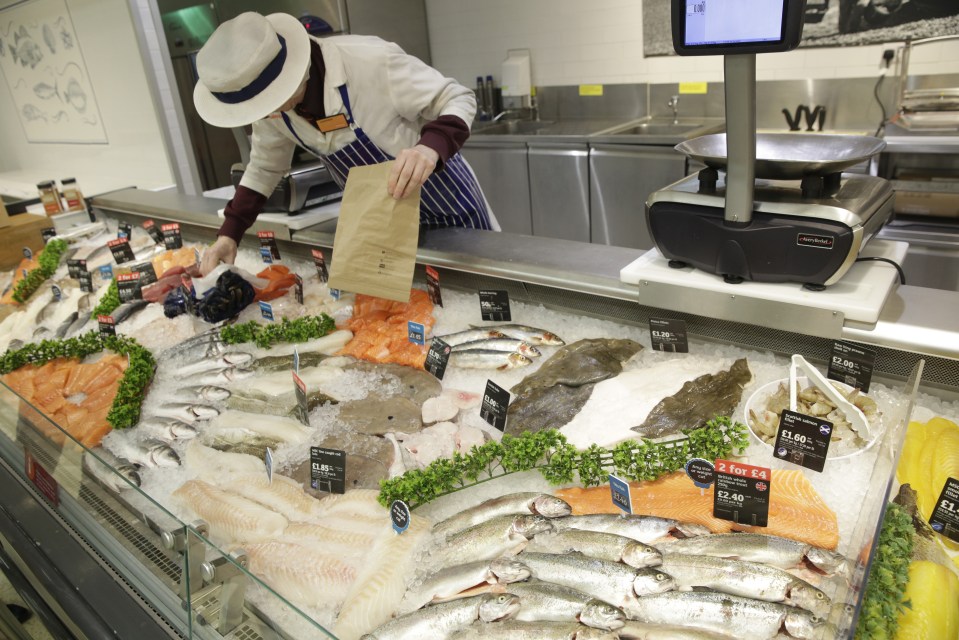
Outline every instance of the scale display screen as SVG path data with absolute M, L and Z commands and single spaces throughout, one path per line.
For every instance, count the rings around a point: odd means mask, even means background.
M 786 51 L 797 47 L 800 38 L 805 0 L 672 0 L 672 20 L 674 47 L 679 55 L 714 55 L 742 53 L 760 53 Z

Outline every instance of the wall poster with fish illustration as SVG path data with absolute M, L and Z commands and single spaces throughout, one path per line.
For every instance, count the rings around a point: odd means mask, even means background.
M 0 69 L 10 90 L 27 140 L 32 143 L 108 143 L 107 136 L 74 26 L 65 0 L 30 0 L 0 11 Z

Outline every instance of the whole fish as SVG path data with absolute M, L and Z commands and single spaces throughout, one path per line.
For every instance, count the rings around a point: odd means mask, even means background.
M 514 584 L 508 587 L 509 592 L 519 597 L 522 606 L 515 619 L 519 621 L 531 622 L 538 621 L 565 622 L 579 622 L 585 625 L 605 630 L 614 630 L 623 626 L 626 618 L 622 610 L 607 602 L 595 598 L 577 589 L 549 582 L 534 581 Z
M 476 622 L 455 632 L 449 636 L 450 640 L 616 640 L 621 637 L 618 633 L 594 628 L 575 622 L 520 622 L 513 619 L 494 623 Z
M 219 415 L 220 411 L 214 407 L 191 403 L 167 403 L 160 406 L 157 410 L 157 417 L 172 417 L 192 424 L 198 421 L 209 420 Z
M 449 637 L 456 630 L 477 621 L 492 622 L 509 618 L 515 615 L 520 608 L 519 598 L 509 593 L 489 594 L 437 604 L 393 619 L 368 634 L 362 636 L 362 640 L 438 640 Z
M 753 640 L 765 640 L 777 637 L 781 630 L 785 630 L 789 637 L 813 640 L 820 637 L 822 622 L 808 611 L 784 605 L 713 592 L 694 591 L 665 593 L 635 599 L 623 608 L 631 619 L 644 623 L 660 625 L 693 626 L 718 633 Z
M 432 557 L 441 568 L 460 563 L 463 558 L 469 558 L 476 561 L 489 560 L 502 555 L 514 555 L 520 551 L 532 537 L 539 533 L 552 530 L 552 526 L 549 519 L 531 515 L 507 515 L 493 518 L 454 534 L 448 538 L 443 547 L 434 550 Z
M 185 387 L 177 390 L 176 396 L 185 398 L 189 400 L 203 400 L 209 402 L 221 402 L 231 398 L 231 391 L 225 388 L 213 385 L 198 385 Z
M 653 543 L 677 532 L 686 537 L 702 536 L 710 533 L 706 527 L 689 523 L 681 523 L 675 520 L 650 516 L 601 514 L 571 516 L 553 521 L 557 530 L 573 529 L 613 533 L 648 544 Z
M 680 589 L 707 588 L 723 593 L 772 602 L 779 602 L 802 608 L 823 619 L 828 617 L 832 602 L 822 591 L 781 569 L 761 564 L 710 556 L 679 554 L 668 554 L 663 557 L 661 568 L 672 576 Z
M 488 339 L 478 340 L 462 343 L 451 348 L 452 353 L 469 350 L 488 350 L 520 353 L 530 358 L 540 357 L 541 353 L 537 348 L 522 340 L 511 338 L 490 338 Z
M 227 367 L 219 370 L 215 370 L 205 371 L 186 376 L 181 381 L 191 385 L 207 385 L 216 386 L 247 378 L 254 374 L 253 369 L 244 369 L 232 367 Z
M 176 452 L 165 443 L 156 441 L 146 441 L 142 443 L 132 442 L 128 439 L 123 439 L 114 445 L 116 455 L 127 460 L 136 465 L 147 467 L 175 467 L 180 465 L 180 459 Z
M 532 364 L 532 360 L 526 356 L 515 352 L 506 352 L 482 349 L 452 352 L 450 353 L 449 363 L 461 368 L 508 370 Z
M 570 505 L 561 499 L 549 494 L 530 492 L 523 492 L 504 495 L 490 499 L 456 514 L 436 524 L 432 531 L 434 535 L 444 537 L 498 516 L 526 514 L 538 515 L 547 518 L 553 518 L 570 515 L 571 511 Z
M 553 333 L 542 329 L 519 324 L 506 324 L 502 325 L 494 325 L 484 328 L 498 331 L 509 337 L 522 340 L 534 345 L 540 345 L 561 346 L 566 344 L 566 342 Z M 472 325 L 475 328 L 480 328 Z
M 784 569 L 792 569 L 808 563 L 827 575 L 848 573 L 848 561 L 842 555 L 801 542 L 776 536 L 753 533 L 727 533 L 664 541 L 655 545 L 665 554 L 675 553 L 705 555 L 760 563 Z
M 230 367 L 244 367 L 254 360 L 254 356 L 246 352 L 237 351 L 224 353 L 215 359 L 204 359 L 177 368 L 178 375 L 190 375 L 198 373 Z
M 137 487 L 141 486 L 141 479 L 135 467 L 131 463 L 116 456 L 101 447 L 85 452 L 83 458 L 83 465 L 86 470 L 114 492 L 118 492 L 128 488 L 132 485 Z
M 55 331 L 55 338 L 61 339 L 66 336 L 70 328 L 77 320 L 79 316 L 79 311 L 74 311 L 64 319 Z
M 530 571 L 526 566 L 514 558 L 497 558 L 491 561 L 482 561 L 453 566 L 433 573 L 411 587 L 407 592 L 399 608 L 401 614 L 417 610 L 431 602 L 457 598 L 461 593 L 479 585 L 504 585 L 518 582 L 530 578 Z
M 91 311 L 80 311 L 75 321 L 71 324 L 64 336 L 68 337 L 77 335 L 90 320 L 92 315 Z
M 734 640 L 734 636 L 693 627 L 669 625 L 649 624 L 628 620 L 623 628 L 617 630 L 622 640 Z
M 206 352 L 214 345 L 219 349 L 225 346 L 219 334 L 219 329 L 212 329 L 196 335 L 166 349 L 161 355 L 165 359 L 177 354 L 185 352 L 192 354 L 202 354 Z
M 667 574 L 654 568 L 645 568 L 639 569 L 619 563 L 596 559 L 576 553 L 566 554 L 547 554 L 524 552 L 519 557 L 532 571 L 535 578 L 577 589 L 616 606 L 623 607 L 626 603 L 638 599 L 635 597 L 661 593 L 675 588 L 674 580 Z
M 145 308 L 149 303 L 144 300 L 131 300 L 120 305 L 110 314 L 113 318 L 115 324 L 119 324 L 129 319 L 134 315 Z
M 654 547 L 617 534 L 593 531 L 571 529 L 548 534 L 537 535 L 524 550 L 531 552 L 560 554 L 572 552 L 576 552 L 599 559 L 624 563 L 637 568 L 658 566 L 662 564 L 662 554 Z
M 156 416 L 141 421 L 137 426 L 137 430 L 151 437 L 168 443 L 177 440 L 187 440 L 197 437 L 198 433 L 197 429 L 193 425 L 174 418 L 168 418 Z
M 495 338 L 504 338 L 504 334 L 494 329 L 482 328 L 473 328 L 466 330 L 449 334 L 437 336 L 452 347 L 460 345 L 464 343 Z

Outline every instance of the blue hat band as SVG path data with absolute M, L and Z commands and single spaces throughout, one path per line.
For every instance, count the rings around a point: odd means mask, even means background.
M 210 92 L 213 96 L 223 103 L 236 104 L 249 100 L 257 96 L 271 84 L 278 77 L 282 70 L 287 56 L 287 49 L 285 39 L 277 33 L 280 46 L 280 50 L 272 61 L 266 66 L 258 77 L 245 87 L 236 91 L 228 92 Z

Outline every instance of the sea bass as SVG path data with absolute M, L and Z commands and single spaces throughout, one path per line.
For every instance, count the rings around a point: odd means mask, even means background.
M 198 432 L 195 426 L 175 418 L 156 417 L 152 417 L 141 421 L 136 428 L 138 432 L 143 433 L 152 438 L 168 443 L 178 440 L 188 440 L 197 437 Z
M 676 532 L 686 537 L 700 536 L 709 534 L 709 529 L 700 525 L 679 522 L 675 520 L 650 516 L 631 515 L 627 516 L 607 514 L 571 516 L 553 521 L 556 530 L 572 529 L 612 533 L 632 539 L 649 545 Z
M 156 417 L 174 418 L 191 424 L 201 421 L 212 419 L 220 414 L 219 410 L 210 406 L 191 403 L 167 403 L 160 406 L 157 410 Z
M 83 466 L 85 470 L 97 478 L 102 483 L 115 492 L 124 490 L 134 486 L 138 487 L 142 484 L 140 477 L 134 465 L 125 460 L 120 459 L 101 447 L 94 449 L 83 454 Z
M 595 598 L 577 589 L 549 582 L 535 581 L 510 585 L 507 590 L 520 598 L 523 607 L 514 619 L 527 622 L 541 621 L 564 622 L 579 622 L 588 626 L 606 630 L 613 630 L 622 627 L 625 621 L 625 614 L 621 609 L 607 602 Z
M 551 518 L 566 516 L 571 513 L 571 508 L 566 502 L 549 494 L 530 492 L 524 492 L 505 495 L 491 499 L 453 515 L 434 526 L 433 535 L 444 537 L 498 516 L 528 514 Z
M 192 363 L 177 368 L 178 375 L 190 375 L 198 373 L 232 367 L 237 367 L 246 368 L 254 359 L 253 355 L 246 352 L 235 351 L 221 354 L 218 358 L 212 359 L 205 358 Z
M 188 401 L 200 400 L 208 402 L 221 402 L 230 398 L 231 392 L 226 388 L 213 385 L 201 385 L 197 386 L 188 386 L 177 390 L 176 395 L 177 398 L 182 398 Z
M 138 465 L 146 467 L 175 467 L 180 465 L 180 459 L 176 452 L 165 443 L 153 441 L 147 441 L 142 444 L 131 442 L 128 438 L 114 440 L 110 446 L 116 455 Z
M 396 618 L 379 627 L 369 634 L 363 636 L 361 640 L 422 640 L 426 638 L 437 640 L 447 638 L 455 631 L 478 620 L 485 622 L 491 622 L 509 618 L 515 615 L 520 609 L 520 601 L 515 595 L 504 593 L 502 594 L 489 594 L 442 603 Z
M 531 571 L 522 563 L 514 558 L 497 558 L 491 561 L 482 561 L 452 566 L 429 575 L 412 586 L 405 596 L 398 610 L 401 615 L 414 611 L 430 603 L 457 598 L 463 592 L 482 585 L 508 585 L 528 579 Z
M 658 566 L 662 564 L 662 555 L 658 550 L 651 546 L 618 534 L 585 530 L 570 529 L 537 535 L 524 550 L 531 552 L 560 554 L 576 552 L 599 559 L 624 563 L 637 568 Z

